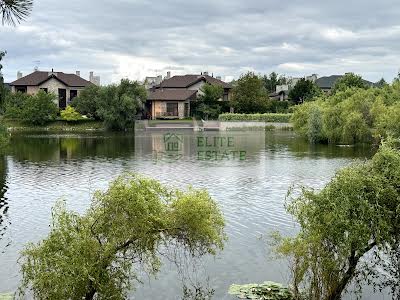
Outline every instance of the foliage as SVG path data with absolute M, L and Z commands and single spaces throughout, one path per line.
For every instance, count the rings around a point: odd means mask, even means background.
M 361 76 L 353 73 L 346 73 L 346 74 L 336 81 L 335 85 L 333 86 L 332 91 L 333 94 L 342 91 L 344 91 L 349 88 L 360 88 L 364 89 L 368 88 L 368 86 Z
M 267 100 L 266 102 L 265 113 L 287 113 L 289 112 L 289 108 L 293 105 L 293 103 L 289 101 L 270 100 Z
M 2 67 L 1 61 L 6 54 L 6 52 L 4 51 L 0 51 L 0 109 L 3 110 L 4 108 L 4 103 L 6 95 L 6 91 L 7 92 L 4 85 L 4 79 L 1 71 L 3 66 Z
M 283 237 L 278 234 L 274 236 L 274 245 L 278 254 L 289 258 L 292 271 L 292 278 L 291 283 L 295 296 L 302 290 L 306 293 L 307 299 L 314 300 L 340 300 L 348 287 L 353 286 L 361 288 L 361 283 L 366 280 L 377 286 L 381 286 L 380 281 L 375 282 L 377 269 L 381 270 L 383 276 L 396 268 L 396 264 L 391 264 L 387 257 L 393 258 L 394 254 L 399 247 L 400 217 L 398 213 L 400 206 L 400 150 L 393 148 L 393 142 L 383 143 L 373 158 L 368 162 L 356 164 L 338 171 L 334 178 L 320 191 L 316 191 L 303 187 L 300 196 L 295 196 L 291 190 L 288 195 L 290 200 L 287 205 L 287 211 L 294 216 L 300 226 L 300 232 L 294 237 Z M 393 299 L 400 297 L 398 286 L 400 277 L 388 276 L 382 281 L 394 289 Z M 397 278 L 395 282 L 391 282 L 392 278 Z M 394 263 L 399 263 L 395 257 Z
M 222 98 L 224 91 L 223 87 L 216 85 L 206 84 L 201 87 L 199 95 L 197 101 L 197 105 L 196 110 L 200 117 L 207 120 L 210 119 L 217 119 L 219 115 L 226 106 L 226 103 L 222 102 Z
M 236 85 L 233 89 L 232 103 L 236 113 L 256 113 L 265 112 L 266 106 L 266 102 L 268 98 L 267 90 L 265 89 L 263 81 L 261 77 L 252 72 L 248 72 L 240 77 L 236 83 Z
M 99 103 L 99 96 L 101 87 L 93 84 L 80 91 L 79 96 L 73 99 L 71 106 L 75 108 L 78 112 L 91 118 L 99 119 L 99 116 L 97 115 L 97 111 Z
M 15 25 L 26 19 L 26 18 L 30 13 L 32 9 L 33 4 L 33 0 L 0 0 L 0 12 L 2 19 L 2 25 L 6 24 Z
M 25 93 L 17 92 L 15 93 L 8 93 L 6 97 L 5 104 L 5 116 L 8 118 L 18 119 L 22 118 L 22 112 L 24 108 L 27 101 L 31 96 Z
M 112 183 L 107 191 L 95 193 L 90 208 L 84 216 L 66 210 L 65 205 L 61 201 L 53 210 L 53 223 L 49 236 L 37 244 L 29 244 L 22 253 L 21 264 L 23 278 L 19 295 L 23 297 L 25 290 L 30 289 L 36 299 L 124 299 L 131 286 L 132 280 L 139 280 L 135 267 L 146 272 L 150 275 L 155 275 L 160 267 L 160 255 L 164 255 L 170 247 L 184 249 L 187 254 L 194 257 L 210 254 L 215 254 L 217 250 L 222 249 L 225 238 L 224 229 L 224 221 L 216 203 L 206 191 L 190 189 L 184 191 L 166 188 L 156 181 L 131 174 L 119 177 Z
M 61 111 L 60 114 L 60 115 L 63 120 L 72 122 L 73 121 L 78 121 L 83 119 L 82 115 L 78 112 L 72 107 L 71 106 L 67 106 L 66 109 Z
M 292 116 L 292 114 L 280 114 L 276 113 L 254 114 L 243 114 L 225 113 L 227 114 L 222 114 L 219 116 L 219 120 L 222 121 L 254 121 L 271 122 L 275 122 L 288 123 Z
M 7 129 L 7 128 L 3 122 L 1 122 L 0 125 L 0 153 L 2 153 L 8 145 L 10 140 L 10 135 Z
M 262 284 L 231 285 L 228 292 L 229 294 L 234 295 L 241 299 L 247 299 L 270 300 L 294 300 L 292 292 L 286 287 L 278 283 L 271 282 L 267 281 Z
M 264 75 L 263 78 L 265 89 L 270 93 L 272 93 L 276 91 L 276 86 L 279 85 L 284 85 L 289 83 L 289 80 L 284 76 L 286 75 L 279 75 L 275 72 L 273 72 L 268 75 Z
M 290 91 L 289 94 L 289 98 L 295 103 L 300 103 L 311 100 L 315 97 L 317 96 L 321 96 L 322 92 L 320 88 L 313 82 L 302 77 Z
M 133 126 L 136 114 L 143 106 L 146 100 L 147 96 L 145 88 L 136 81 L 131 81 L 127 79 L 122 79 L 119 85 L 112 85 L 101 87 L 90 86 L 81 92 L 79 97 L 75 98 L 72 105 L 79 113 L 102 120 L 107 128 L 118 130 L 124 130 Z
M 54 101 L 57 97 L 53 94 L 44 92 L 45 91 L 39 91 L 38 93 L 32 96 L 26 96 L 21 113 L 21 119 L 26 122 L 33 125 L 42 125 L 50 121 L 54 120 L 58 112 L 58 108 Z
M 400 82 L 396 82 L 382 88 L 360 89 L 354 88 L 341 91 L 327 97 L 318 97 L 316 101 L 304 103 L 295 107 L 292 122 L 295 130 L 311 141 L 312 140 L 316 141 L 310 134 L 318 136 L 318 141 L 323 142 L 347 144 L 366 143 L 391 135 L 395 137 L 400 137 Z M 311 121 L 316 121 L 315 116 L 316 110 L 320 116 L 318 122 L 323 124 L 316 127 Z

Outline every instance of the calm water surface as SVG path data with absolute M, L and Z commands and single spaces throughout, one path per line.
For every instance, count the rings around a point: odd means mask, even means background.
M 48 234 L 51 215 L 51 209 L 57 199 L 66 199 L 68 208 L 82 213 L 88 208 L 92 193 L 98 189 L 106 189 L 110 181 L 125 171 L 136 172 L 153 177 L 168 185 L 179 187 L 192 186 L 207 189 L 220 205 L 227 222 L 226 231 L 229 239 L 223 252 L 215 258 L 205 258 L 195 264 L 195 271 L 191 272 L 193 265 L 178 269 L 174 264 L 165 262 L 157 279 L 142 277 L 144 283 L 131 295 L 131 299 L 182 299 L 181 271 L 185 271 L 192 282 L 200 282 L 215 290 L 215 299 L 232 299 L 226 292 L 231 283 L 261 282 L 266 280 L 287 281 L 288 273 L 284 262 L 271 261 L 266 240 L 269 232 L 276 230 L 292 235 L 297 229 L 291 217 L 286 214 L 283 206 L 288 188 L 292 185 L 306 185 L 318 188 L 328 182 L 338 168 L 348 165 L 355 160 L 364 159 L 372 155 L 368 149 L 330 146 L 310 146 L 300 140 L 291 132 L 246 132 L 234 133 L 152 132 L 140 132 L 133 135 L 114 134 L 82 135 L 21 134 L 13 136 L 10 153 L 0 160 L 0 292 L 16 291 L 20 278 L 17 262 L 18 254 L 26 243 L 39 241 Z M 367 291 L 362 299 L 385 299 L 382 295 L 373 294 Z

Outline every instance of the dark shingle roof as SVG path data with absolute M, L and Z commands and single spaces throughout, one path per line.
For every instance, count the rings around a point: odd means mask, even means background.
M 15 81 L 9 84 L 12 86 L 38 86 L 46 81 L 51 78 L 55 78 L 63 83 L 68 86 L 75 87 L 85 87 L 91 85 L 92 83 L 74 74 L 68 74 L 61 72 L 54 72 L 36 71 Z M 52 73 L 54 75 L 48 75 Z
M 189 87 L 194 84 L 201 81 L 205 81 L 208 83 L 215 85 L 219 85 L 225 88 L 232 88 L 230 84 L 227 83 L 215 78 L 208 75 L 183 75 L 181 76 L 173 76 L 172 78 L 164 80 L 159 86 L 159 87 L 166 88 L 185 88 Z
M 332 89 L 337 80 L 341 78 L 343 76 L 341 75 L 330 75 L 332 76 L 327 76 L 319 78 L 315 81 L 315 82 L 318 87 L 328 89 L 326 88 Z
M 196 90 L 176 89 L 159 89 L 155 91 L 150 93 L 148 97 L 148 100 L 168 100 L 183 101 L 191 98 L 196 95 L 197 91 Z
M 316 85 L 321 88 L 324 89 L 332 89 L 336 82 L 338 80 L 344 76 L 345 75 L 330 75 L 332 76 L 327 76 L 319 78 L 315 81 Z M 363 79 L 364 84 L 368 86 L 374 86 L 375 84 L 369 81 Z

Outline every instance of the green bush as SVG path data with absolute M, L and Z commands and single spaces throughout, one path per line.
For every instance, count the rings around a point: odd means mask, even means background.
M 60 113 L 61 119 L 67 121 L 71 122 L 78 121 L 83 119 L 82 115 L 78 112 L 72 107 L 71 106 L 67 106 L 66 109 L 61 111 Z
M 219 116 L 219 120 L 222 121 L 255 121 L 270 122 L 274 122 L 289 123 L 289 122 L 291 118 L 292 114 L 267 113 L 263 114 L 240 114 L 228 113 L 226 114 L 222 114 Z
M 57 97 L 53 94 L 44 92 L 45 91 L 39 91 L 36 95 L 32 96 L 28 96 L 24 104 L 21 114 L 21 119 L 26 122 L 35 125 L 43 125 L 48 122 L 54 120 L 58 112 L 58 108 L 54 101 Z
M 18 119 L 22 118 L 22 112 L 26 102 L 28 98 L 32 96 L 25 93 L 17 92 L 15 93 L 8 93 L 5 100 L 5 115 L 7 118 Z

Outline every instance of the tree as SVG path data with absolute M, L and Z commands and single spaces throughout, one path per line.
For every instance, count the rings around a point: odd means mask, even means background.
M 5 90 L 3 75 L 1 71 L 3 66 L 2 67 L 1 61 L 6 54 L 6 52 L 4 51 L 0 51 L 0 109 L 3 110 L 4 108 L 4 103 L 6 95 L 6 88 Z
M 223 218 L 216 203 L 206 191 L 190 189 L 185 191 L 166 188 L 156 181 L 131 174 L 120 177 L 113 182 L 107 191 L 95 193 L 90 207 L 86 214 L 82 216 L 66 210 L 64 203 L 58 203 L 53 212 L 53 224 L 47 238 L 37 244 L 29 244 L 22 253 L 21 264 L 23 278 L 20 290 L 21 298 L 27 289 L 31 289 L 35 299 L 125 299 L 133 280 L 139 280 L 135 268 L 146 271 L 151 275 L 155 275 L 159 270 L 161 262 L 160 258 L 170 247 L 183 249 L 190 257 L 197 257 L 208 254 L 214 254 L 222 248 L 225 239 Z
M 264 85 L 266 89 L 269 93 L 272 93 L 276 91 L 276 87 L 277 85 L 281 85 L 288 84 L 288 79 L 283 75 L 279 75 L 275 72 L 273 72 L 268 75 L 264 75 L 263 77 Z
M 225 104 L 221 102 L 224 90 L 223 87 L 218 85 L 217 85 L 206 84 L 201 87 L 199 95 L 197 101 L 197 110 L 200 114 L 202 118 L 207 119 L 211 118 L 212 119 L 218 119 L 218 117 L 221 113 L 223 108 L 221 107 Z
M 108 128 L 118 130 L 123 130 L 133 126 L 136 115 L 139 110 L 142 109 L 147 98 L 147 94 L 145 88 L 136 81 L 131 81 L 127 79 L 122 79 L 119 85 L 112 85 L 100 88 L 100 92 L 97 111 L 97 115 L 102 119 Z
M 274 236 L 274 243 L 277 253 L 290 258 L 290 264 L 292 271 L 292 279 L 293 293 L 298 296 L 302 289 L 306 299 L 317 300 L 339 300 L 350 285 L 360 286 L 364 280 L 372 281 L 375 286 L 390 286 L 395 293 L 392 299 L 399 299 L 400 295 L 398 287 L 400 282 L 397 251 L 400 244 L 400 216 L 398 212 L 400 205 L 400 151 L 394 147 L 394 141 L 384 143 L 371 160 L 362 164 L 356 164 L 339 171 L 331 181 L 320 192 L 309 189 L 303 187 L 300 196 L 290 197 L 294 194 L 289 192 L 288 212 L 294 216 L 300 226 L 300 232 L 295 237 L 283 237 L 278 234 Z M 374 282 L 377 272 L 376 268 L 382 269 L 381 275 L 388 274 L 387 278 L 380 282 Z M 397 277 L 390 276 L 395 273 Z
M 21 119 L 22 117 L 22 113 L 25 107 L 26 101 L 27 103 L 28 98 L 32 97 L 33 96 L 27 94 L 27 93 L 16 92 L 14 93 L 9 93 L 6 95 L 5 104 L 5 115 L 7 118 L 16 119 Z
M 55 94 L 47 93 L 41 90 L 36 94 L 32 96 L 29 95 L 23 105 L 23 108 L 21 112 L 21 119 L 31 124 L 36 125 L 43 125 L 48 122 L 54 120 L 58 112 L 58 108 L 54 101 L 56 98 Z
M 353 73 L 346 73 L 346 74 L 336 81 L 336 82 L 332 89 L 332 93 L 334 94 L 340 91 L 344 91 L 349 88 L 359 88 L 366 89 L 369 87 L 368 86 L 361 76 Z
M 265 111 L 266 103 L 268 99 L 268 95 L 266 90 L 264 86 L 263 80 L 253 72 L 248 72 L 240 77 L 237 82 L 233 90 L 233 94 L 232 103 L 237 113 L 260 113 Z
M 389 85 L 388 84 L 385 80 L 386 79 L 382 78 L 374 85 L 379 88 L 382 88 Z
M 322 93 L 321 89 L 313 82 L 302 77 L 290 91 L 289 93 L 289 97 L 292 101 L 296 103 L 300 103 L 311 100 L 315 97 L 321 95 Z
M 2 17 L 2 25 L 6 24 L 15 25 L 26 19 L 32 10 L 33 2 L 32 0 L 0 0 L 0 13 Z
M 87 87 L 80 92 L 78 97 L 74 98 L 71 104 L 77 111 L 83 115 L 86 115 L 91 118 L 99 119 L 97 112 L 98 108 L 99 98 L 101 87 L 93 84 Z

